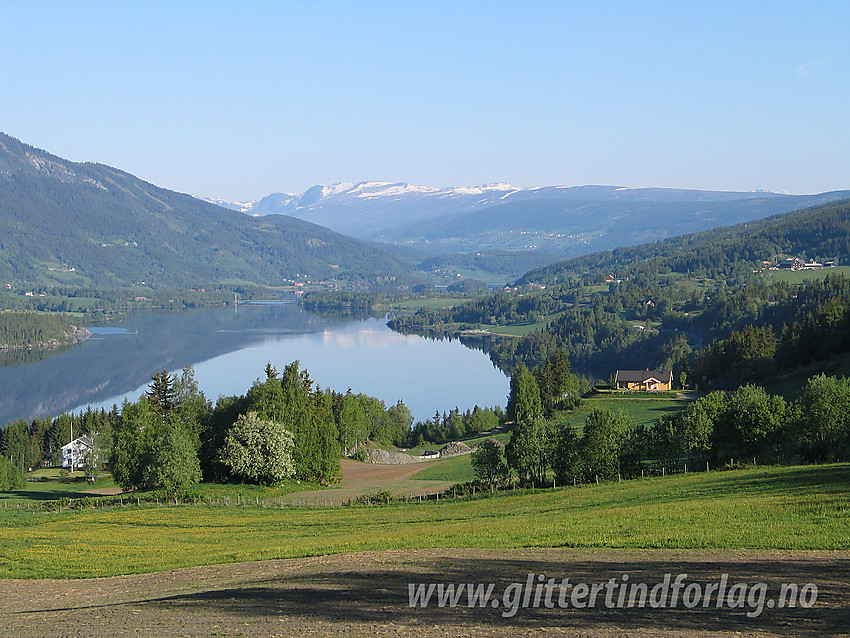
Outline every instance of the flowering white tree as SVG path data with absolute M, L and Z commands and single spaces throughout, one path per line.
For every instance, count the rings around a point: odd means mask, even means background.
M 294 447 L 293 435 L 280 423 L 270 420 L 262 419 L 256 412 L 250 412 L 239 417 L 227 433 L 220 455 L 221 462 L 229 468 L 233 475 L 249 482 L 264 484 L 273 484 L 293 475 L 295 470 L 292 454 Z

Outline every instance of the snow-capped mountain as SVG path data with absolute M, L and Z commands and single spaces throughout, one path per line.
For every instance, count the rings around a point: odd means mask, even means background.
M 348 182 L 314 186 L 300 194 L 277 192 L 256 201 L 238 202 L 211 199 L 207 201 L 252 215 L 284 214 L 304 219 L 353 236 L 372 239 L 383 236 L 392 229 L 448 215 L 467 213 L 510 202 L 534 200 L 603 201 L 710 201 L 741 200 L 770 197 L 764 193 L 742 193 L 651 188 L 629 188 L 610 186 L 553 186 L 521 188 L 505 183 L 499 183 L 480 186 L 440 188 L 396 182 L 369 181 L 357 183 Z
M 480 250 L 538 250 L 559 254 L 576 254 L 634 244 L 745 221 L 838 199 L 842 193 L 800 196 L 761 191 L 739 192 L 587 185 L 520 188 L 502 182 L 481 186 L 441 188 L 400 183 L 373 181 L 314 186 L 302 193 L 274 193 L 254 202 L 226 202 L 207 200 L 256 216 L 282 214 L 300 218 L 355 237 L 415 247 L 431 252 L 474 252 Z
M 373 237 L 385 229 L 399 223 L 408 223 L 452 213 L 475 210 L 497 203 L 522 190 L 507 184 L 497 184 L 469 187 L 440 188 L 399 183 L 370 182 L 317 185 L 300 194 L 275 193 L 253 202 L 226 202 L 206 200 L 253 215 L 284 214 L 300 218 L 359 237 Z

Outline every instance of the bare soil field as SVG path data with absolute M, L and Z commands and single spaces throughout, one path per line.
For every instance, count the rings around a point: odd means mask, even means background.
M 338 505 L 362 495 L 384 490 L 390 491 L 397 496 L 417 497 L 442 491 L 451 486 L 451 481 L 435 481 L 409 480 L 415 475 L 425 469 L 439 464 L 447 459 L 408 464 L 385 465 L 364 463 L 342 458 L 341 463 L 341 482 L 333 489 L 298 492 L 282 497 L 278 501 L 285 503 L 328 505 Z
M 847 636 L 850 629 L 850 552 L 830 552 L 528 549 L 508 550 L 433 549 L 358 553 L 310 558 L 189 568 L 159 573 L 84 580 L 0 580 L 0 635 L 14 637 L 67 636 L 347 636 L 580 636 L 590 638 L 629 636 L 671 637 L 676 636 Z M 767 600 L 777 597 L 781 583 L 817 584 L 817 602 L 810 608 L 777 609 L 766 606 L 758 617 L 747 617 L 752 608 L 701 607 L 609 609 L 599 600 L 595 608 L 521 608 L 511 617 L 504 617 L 503 607 L 466 607 L 466 595 L 458 607 L 409 607 L 409 583 L 495 583 L 496 598 L 513 582 L 525 582 L 529 574 L 586 583 L 602 583 L 627 573 L 631 582 L 661 583 L 665 574 L 688 574 L 687 583 L 715 583 L 726 573 L 730 583 L 768 583 Z

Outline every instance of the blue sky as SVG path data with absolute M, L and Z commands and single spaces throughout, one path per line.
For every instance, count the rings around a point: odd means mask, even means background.
M 379 180 L 442 186 L 509 182 L 518 186 L 599 184 L 745 190 L 760 188 L 803 193 L 850 188 L 850 2 L 357 2 L 31 2 L 0 0 L 0 130 L 75 161 L 96 161 L 118 167 L 164 187 L 200 195 L 246 201 L 276 191 L 302 191 L 315 183 Z

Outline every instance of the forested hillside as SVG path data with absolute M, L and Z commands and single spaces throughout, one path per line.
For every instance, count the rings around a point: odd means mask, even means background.
M 521 363 L 532 369 L 557 350 L 565 351 L 575 371 L 606 380 L 616 369 L 675 368 L 677 380 L 708 385 L 713 381 L 742 384 L 850 352 L 850 286 L 840 267 L 798 272 L 798 281 L 788 281 L 775 266 L 785 255 L 840 263 L 850 256 L 850 200 L 839 202 L 744 225 L 675 238 L 662 242 L 570 260 L 526 274 L 514 289 L 449 308 L 422 311 L 393 319 L 392 328 L 436 335 L 469 335 L 479 340 L 496 364 L 509 372 Z
M 612 273 L 622 279 L 633 265 L 641 272 L 652 270 L 659 272 L 668 271 L 697 275 L 726 272 L 733 266 L 760 264 L 781 254 L 824 260 L 835 259 L 842 255 L 850 255 L 850 199 L 844 199 L 837 202 L 779 215 L 760 220 L 667 239 L 662 241 L 595 253 L 567 260 L 529 272 L 517 281 L 518 285 L 529 283 L 551 284 L 565 281 L 576 276 Z
M 174 287 L 237 281 L 279 286 L 299 274 L 314 278 L 340 278 L 363 286 L 410 275 L 411 267 L 372 244 L 346 237 L 304 221 L 284 216 L 254 218 L 204 202 L 190 196 L 156 187 L 120 170 L 98 164 L 69 162 L 0 133 L 0 279 L 16 285 L 40 285 L 59 284 L 115 288 L 143 282 L 156 287 Z
M 78 326 L 70 316 L 60 314 L 22 313 L 2 312 L 0 316 L 0 350 L 55 344 L 72 341 L 88 333 Z

